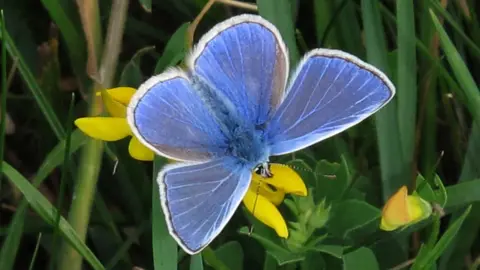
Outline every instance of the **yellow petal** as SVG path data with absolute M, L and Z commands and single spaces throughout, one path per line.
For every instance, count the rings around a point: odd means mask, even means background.
M 285 196 L 285 192 L 283 192 L 283 190 L 278 189 L 274 190 L 268 185 L 264 182 L 262 177 L 255 173 L 253 173 L 252 176 L 252 182 L 250 183 L 249 190 L 254 193 L 265 197 L 266 198 L 275 205 L 277 205 L 277 206 L 281 204 Z
M 380 228 L 383 230 L 389 231 L 394 230 L 410 222 L 410 218 L 407 203 L 408 190 L 406 186 L 402 186 L 394 195 L 392 195 L 386 203 L 382 211 L 382 216 Z
M 102 140 L 107 141 L 116 141 L 124 138 L 131 134 L 130 128 L 125 118 L 101 117 L 85 117 L 74 120 L 75 125 L 83 132 L 89 136 L 93 138 Z
M 279 236 L 283 238 L 288 238 L 288 230 L 285 221 L 282 216 L 278 210 L 269 200 L 262 196 L 250 190 L 248 190 L 243 200 L 243 202 L 247 209 L 259 220 L 263 223 L 270 227 L 274 229 Z
M 132 137 L 129 144 L 129 152 L 131 156 L 135 159 L 143 161 L 152 161 L 154 157 L 154 152 L 145 146 L 134 136 L 132 136 Z
M 130 102 L 131 98 L 136 91 L 136 89 L 129 87 L 118 87 L 116 88 L 112 88 L 107 90 L 108 94 L 110 94 L 111 98 L 116 101 L 126 106 L 128 106 L 129 102 Z M 97 96 L 101 96 L 101 90 L 96 93 Z
M 101 96 L 104 104 L 109 114 L 113 117 L 121 117 L 125 118 L 126 116 L 126 108 L 127 108 L 125 104 L 123 104 L 117 100 L 116 101 L 113 97 L 108 91 L 102 90 L 101 92 Z
M 407 206 L 408 206 L 410 222 L 413 223 L 417 222 L 421 220 L 430 216 L 432 212 L 432 209 L 431 204 L 424 200 L 420 197 L 417 195 L 411 195 L 407 197 Z
M 270 169 L 274 177 L 268 178 L 264 178 L 259 175 L 254 173 L 252 178 L 260 180 L 273 186 L 287 193 L 303 196 L 307 196 L 307 190 L 305 185 L 301 178 L 294 170 L 287 166 L 282 164 L 271 163 Z

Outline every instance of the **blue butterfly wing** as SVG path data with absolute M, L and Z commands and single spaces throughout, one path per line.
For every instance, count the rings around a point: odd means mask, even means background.
M 179 70 L 173 69 L 149 79 L 134 94 L 127 110 L 127 116 L 129 124 L 137 138 L 158 154 L 173 159 L 187 161 L 206 161 L 224 155 L 227 147 L 225 137 L 218 124 L 210 112 L 205 106 L 193 88 L 189 79 L 185 73 Z
M 166 166 L 157 179 L 160 189 L 163 210 L 166 216 L 167 223 L 170 233 L 188 254 L 194 254 L 200 251 L 206 246 L 220 233 L 232 216 L 242 200 L 250 184 L 251 172 L 231 158 L 220 158 L 200 164 L 189 165 L 177 164 Z
M 280 35 L 274 26 L 259 16 L 251 15 L 240 15 L 220 23 L 207 33 L 201 39 L 188 59 L 187 63 L 193 74 L 200 77 L 209 83 L 209 85 L 228 99 L 241 118 L 255 125 L 262 125 L 271 117 L 283 98 L 289 70 L 289 63 L 287 49 Z
M 337 50 L 316 49 L 306 55 L 299 65 L 288 90 L 287 95 L 269 124 L 267 138 L 271 145 L 271 155 L 279 155 L 297 151 L 339 133 L 360 122 L 378 110 L 390 101 L 395 92 L 395 88 L 385 75 L 377 69 L 353 56 Z

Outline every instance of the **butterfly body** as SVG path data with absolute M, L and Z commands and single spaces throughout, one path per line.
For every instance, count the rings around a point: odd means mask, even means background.
M 236 158 L 240 164 L 252 169 L 259 164 L 267 162 L 269 157 L 268 144 L 266 140 L 264 126 L 257 125 L 244 119 L 239 115 L 238 108 L 232 102 L 213 86 L 206 82 L 200 77 L 192 73 L 190 76 L 192 79 L 192 85 L 199 97 L 203 102 L 205 107 L 208 108 L 213 117 L 218 124 L 224 136 L 226 148 L 225 155 Z
M 186 60 L 187 70 L 170 69 L 149 79 L 139 87 L 128 107 L 127 120 L 133 132 L 138 139 L 157 154 L 181 162 L 165 166 L 157 176 L 162 207 L 170 234 L 187 253 L 194 254 L 206 247 L 222 230 L 235 212 L 245 195 L 251 182 L 252 172 L 267 177 L 272 176 L 268 164 L 269 157 L 295 152 L 339 133 L 359 123 L 387 104 L 395 94 L 395 87 L 382 72 L 354 56 L 338 50 L 314 49 L 305 55 L 289 79 L 289 62 L 287 49 L 277 29 L 270 23 L 259 16 L 249 15 L 238 15 L 218 24 L 202 37 Z

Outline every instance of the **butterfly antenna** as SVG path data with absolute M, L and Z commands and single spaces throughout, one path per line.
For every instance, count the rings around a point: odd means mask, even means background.
M 336 179 L 336 175 L 332 174 L 326 174 L 318 173 L 312 170 L 312 169 L 300 167 L 294 165 L 280 164 L 280 165 L 288 167 L 298 172 L 306 172 L 311 173 L 317 176 L 320 176 L 332 179 Z
M 254 215 L 255 211 L 258 198 L 259 194 L 260 184 L 260 182 L 257 184 L 256 193 L 255 199 L 252 211 L 252 215 Z M 248 235 L 251 236 L 253 232 L 254 226 L 253 224 L 252 224 L 249 230 L 249 231 Z

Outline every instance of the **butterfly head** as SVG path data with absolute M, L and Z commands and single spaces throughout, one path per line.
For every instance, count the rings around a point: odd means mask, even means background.
M 254 168 L 254 172 L 259 175 L 263 177 L 264 178 L 269 178 L 273 176 L 272 172 L 270 170 L 270 163 L 268 162 L 264 162 L 259 164 Z

